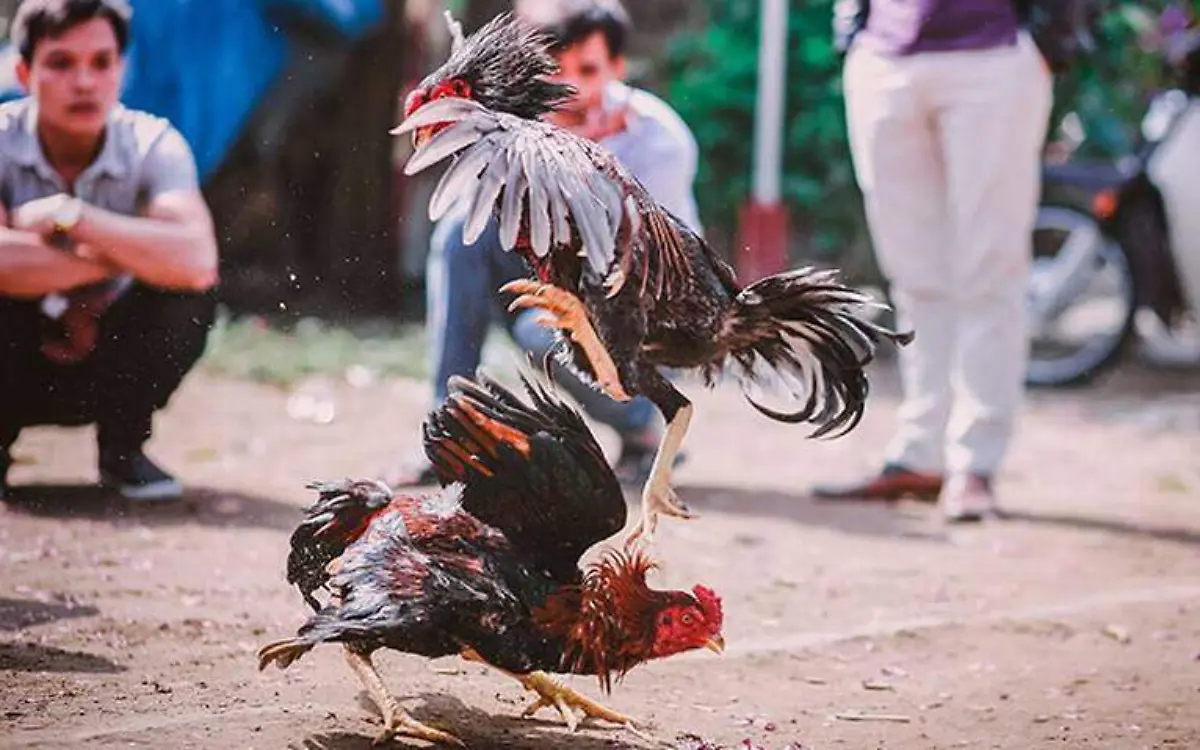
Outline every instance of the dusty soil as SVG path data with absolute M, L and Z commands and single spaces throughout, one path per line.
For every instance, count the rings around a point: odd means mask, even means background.
M 853 436 L 830 442 L 805 441 L 800 430 L 759 419 L 732 391 L 707 392 L 689 385 L 698 409 L 676 484 L 703 517 L 663 528 L 657 549 L 666 562 L 657 584 L 710 584 L 726 598 L 728 650 L 721 658 L 706 652 L 644 666 L 616 688 L 610 705 L 653 721 L 655 735 L 669 744 L 817 748 L 1200 748 L 1200 397 L 1196 374 L 1146 373 L 1131 365 L 1108 382 L 1085 390 L 1035 395 L 1000 490 L 1012 519 L 974 528 L 944 528 L 928 504 L 830 505 L 807 497 L 809 483 L 871 468 L 895 415 L 895 378 L 884 366 L 867 419 Z M 183 503 L 136 509 L 92 488 L 95 452 L 91 430 L 29 430 L 18 444 L 20 494 L 0 517 L 0 748 L 367 748 L 379 725 L 335 647 L 318 650 L 287 671 L 257 672 L 253 653 L 260 644 L 295 630 L 306 610 L 282 579 L 287 537 L 306 503 L 305 480 L 371 473 L 412 445 L 426 402 L 426 388 L 412 381 L 333 384 L 337 417 L 327 425 L 290 419 L 281 390 L 196 374 L 161 417 L 151 450 L 190 486 Z M 388 654 L 379 658 L 387 681 L 419 718 L 456 730 L 472 747 L 593 748 L 648 744 L 625 732 L 586 726 L 572 737 L 548 714 L 540 722 L 517 719 L 525 696 L 517 684 L 474 664 Z M 595 682 L 578 677 L 571 684 L 596 696 Z

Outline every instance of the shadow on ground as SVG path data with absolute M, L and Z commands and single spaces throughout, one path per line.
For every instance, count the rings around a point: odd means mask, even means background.
M 11 510 L 49 518 L 75 518 L 152 525 L 193 525 L 231 527 L 255 527 L 290 530 L 302 519 L 302 511 L 298 506 L 259 496 L 208 488 L 189 488 L 178 500 L 137 502 L 127 500 L 110 490 L 95 486 L 51 484 L 33 484 L 16 487 L 5 503 Z
M 510 748 L 517 750 L 592 750 L 648 747 L 647 743 L 620 727 L 602 728 L 600 724 L 585 723 L 572 735 L 561 721 L 546 719 L 521 719 L 516 708 L 499 705 L 494 713 L 468 705 L 451 695 L 423 693 L 418 695 L 399 697 L 414 718 L 436 728 L 456 734 L 469 748 Z M 334 732 L 314 734 L 288 745 L 289 750 L 369 750 L 376 734 L 373 728 L 370 735 L 350 732 Z M 404 737 L 396 737 L 389 747 L 428 747 L 427 743 Z M 671 740 L 660 731 L 659 739 Z
M 64 650 L 38 644 L 25 642 L 26 643 L 0 643 L 0 671 L 7 671 L 41 673 L 100 673 L 111 674 L 126 671 L 124 667 L 105 658 L 84 652 Z
M 800 525 L 834 530 L 842 533 L 872 537 L 897 538 L 944 544 L 949 540 L 946 529 L 935 518 L 936 509 L 932 503 L 907 500 L 896 502 L 840 500 L 823 502 L 803 493 L 794 494 L 768 490 L 750 490 L 742 488 L 684 484 L 676 488 L 679 494 L 698 514 L 707 511 L 784 519 Z M 1191 546 L 1200 546 L 1200 530 L 1149 524 L 1099 516 L 1004 510 L 1003 521 L 1089 532 L 1097 532 L 1134 539 L 1165 541 Z M 636 512 L 636 503 L 629 512 Z
M 908 500 L 894 503 L 875 501 L 819 501 L 805 493 L 789 493 L 771 490 L 692 484 L 681 484 L 676 488 L 680 497 L 699 514 L 709 511 L 731 514 L 781 518 L 801 525 L 835 530 L 844 533 L 874 537 L 901 538 L 940 543 L 947 541 L 943 530 L 930 527 L 931 505 Z
M 85 617 L 100 614 L 95 606 L 78 604 L 68 600 L 47 602 L 34 599 L 17 599 L 0 597 L 0 631 L 14 631 L 63 619 Z
M 1004 520 L 1083 531 L 1101 532 L 1129 538 L 1172 542 L 1190 546 L 1200 546 L 1200 531 L 1189 529 L 1134 523 L 1110 518 L 1092 517 L 1069 514 L 1034 513 L 1023 511 L 1005 511 Z

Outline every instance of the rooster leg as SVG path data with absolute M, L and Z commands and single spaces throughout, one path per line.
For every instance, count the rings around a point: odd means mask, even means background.
M 686 401 L 670 419 L 653 462 L 650 475 L 642 494 L 642 519 L 627 539 L 626 546 L 632 546 L 639 538 L 648 543 L 652 543 L 660 514 L 686 519 L 694 518 L 695 514 L 684 504 L 670 485 L 671 470 L 689 426 L 694 407 Z
M 531 716 L 547 706 L 556 708 L 566 723 L 569 731 L 574 732 L 580 720 L 574 709 L 580 709 L 585 716 L 599 719 L 628 727 L 634 727 L 639 723 L 630 717 L 608 708 L 584 696 L 541 671 L 537 671 L 526 675 L 522 675 L 517 678 L 526 689 L 537 693 L 539 698 L 524 709 L 521 716 Z
M 488 663 L 474 648 L 467 647 L 460 652 L 463 659 L 484 664 L 519 681 L 526 690 L 536 692 L 539 697 L 522 711 L 522 717 L 531 716 L 546 707 L 553 707 L 557 709 L 572 733 L 577 729 L 579 722 L 575 709 L 579 709 L 585 717 L 595 718 L 621 725 L 640 736 L 639 729 L 644 723 L 599 704 L 582 695 L 541 671 L 535 671 L 528 674 L 517 674 Z
M 519 295 L 509 306 L 509 312 L 519 308 L 540 308 L 545 312 L 538 322 L 545 326 L 557 328 L 567 331 L 571 339 L 582 348 L 591 366 L 596 382 L 605 394 L 617 401 L 627 401 L 631 398 L 621 383 L 617 368 L 610 355 L 601 342 L 589 319 L 584 304 L 576 295 L 554 286 L 527 279 L 521 279 L 506 283 L 499 291 Z
M 428 726 L 411 717 L 388 691 L 371 660 L 370 656 L 354 651 L 347 647 L 344 651 L 346 661 L 371 696 L 383 715 L 384 731 L 373 741 L 375 745 L 383 744 L 397 735 L 407 736 L 431 742 L 465 746 L 458 738 L 450 734 Z

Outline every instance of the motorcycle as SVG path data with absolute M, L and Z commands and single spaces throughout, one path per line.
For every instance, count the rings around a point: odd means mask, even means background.
M 1200 205 L 1200 29 L 1184 29 L 1167 37 L 1164 57 L 1176 77 L 1175 86 L 1154 96 L 1141 122 L 1141 141 L 1133 154 L 1114 163 L 1063 163 L 1043 167 L 1043 195 L 1034 227 L 1034 253 L 1028 296 L 1031 341 L 1026 383 L 1032 386 L 1066 386 L 1086 383 L 1118 362 L 1138 333 L 1185 347 L 1187 326 L 1200 322 Z M 1196 339 L 1194 358 L 1200 365 L 1200 339 Z

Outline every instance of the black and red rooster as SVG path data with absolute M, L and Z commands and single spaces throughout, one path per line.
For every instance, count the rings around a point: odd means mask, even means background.
M 750 403 L 774 420 L 816 424 L 812 437 L 843 434 L 856 426 L 864 411 L 869 385 L 864 371 L 882 340 L 903 344 L 911 338 L 871 323 L 860 308 L 871 305 L 869 298 L 837 281 L 835 273 L 808 268 L 773 275 L 742 288 L 728 264 L 682 222 L 655 202 L 641 184 L 603 147 L 539 119 L 571 96 L 573 89 L 548 79 L 557 69 L 544 38 L 511 15 L 501 15 L 464 40 L 458 31 L 450 59 L 407 96 L 404 121 L 393 133 L 412 133 L 415 150 L 404 171 L 411 175 L 454 156 L 430 200 L 430 217 L 436 220 L 461 201 L 467 210 L 463 239 L 473 243 L 493 215 L 498 218 L 501 244 L 523 256 L 535 278 L 513 282 L 502 288 L 518 295 L 512 306 L 545 309 L 544 322 L 565 332 L 567 363 L 616 400 L 640 393 L 657 404 L 668 424 L 642 495 L 643 518 L 629 540 L 653 534 L 659 513 L 686 518 L 692 515 L 670 487 L 670 470 L 692 415 L 692 403 L 660 372 L 659 367 L 699 369 L 709 384 L 727 367 L 739 380 Z M 791 413 L 768 408 L 752 399 L 750 390 L 763 387 L 788 396 L 801 405 Z
M 645 579 L 653 564 L 644 554 L 607 551 L 581 571 L 581 554 L 625 527 L 627 510 L 620 486 L 589 428 L 578 414 L 543 387 L 523 379 L 532 407 L 495 382 L 483 377 L 477 382 L 454 378 L 449 399 L 425 422 L 425 450 L 446 486 L 426 496 L 394 495 L 386 486 L 371 480 L 312 484 L 320 496 L 292 536 L 286 574 L 315 612 L 294 637 L 266 645 L 259 652 L 260 669 L 273 662 L 283 669 L 323 642 L 342 642 L 348 663 L 381 710 L 385 724 L 379 742 L 400 734 L 436 742 L 459 743 L 452 734 L 414 720 L 388 692 L 370 659 L 382 647 L 433 658 L 457 654 L 503 671 L 539 696 L 524 714 L 554 706 L 573 730 L 579 722 L 575 712 L 633 727 L 634 721 L 575 692 L 548 675 L 553 672 L 596 675 L 604 691 L 639 663 L 699 648 L 723 649 L 721 600 L 709 589 L 697 585 L 691 592 L 651 590 Z M 329 590 L 329 602 L 323 605 L 314 595 L 320 589 Z

